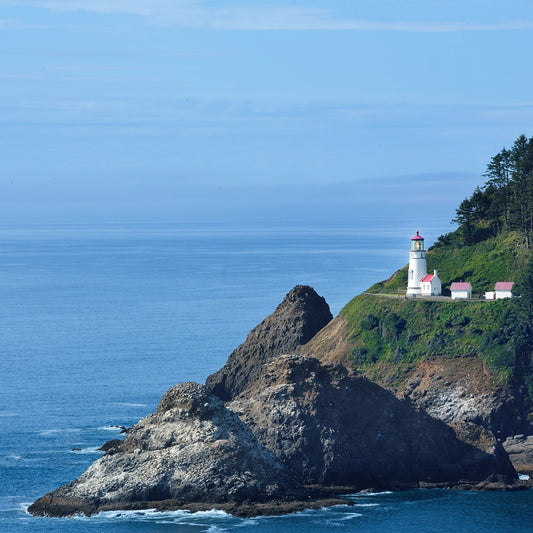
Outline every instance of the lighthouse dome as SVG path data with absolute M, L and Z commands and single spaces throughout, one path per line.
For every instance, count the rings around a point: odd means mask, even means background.
M 420 237 L 419 231 L 417 231 L 415 236 L 411 238 L 413 239 L 410 240 L 424 240 L 424 239 L 421 235 Z

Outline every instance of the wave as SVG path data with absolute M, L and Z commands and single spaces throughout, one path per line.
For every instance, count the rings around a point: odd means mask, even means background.
M 244 522 L 250 521 L 236 518 L 226 512 L 214 509 L 209 511 L 201 511 L 193 513 L 186 510 L 168 511 L 160 512 L 154 509 L 147 509 L 149 510 L 106 511 L 90 517 L 84 515 L 80 515 L 74 518 L 75 520 L 93 522 L 99 523 L 104 522 L 147 522 L 157 524 L 171 524 L 183 526 L 206 527 L 205 531 L 213 533 L 232 530 L 236 527 L 241 527 Z
M 350 520 L 355 518 L 359 518 L 363 516 L 363 514 L 359 513 L 349 513 L 341 517 L 337 518 L 337 521 L 345 521 Z
M 122 430 L 123 429 L 122 426 L 114 425 L 110 425 L 108 426 L 101 426 L 97 428 L 97 430 L 104 431 L 108 431 L 117 432 Z
M 382 505 L 378 503 L 355 503 L 355 507 L 363 508 L 366 507 L 378 507 Z
M 356 498 L 361 497 L 376 497 L 390 495 L 395 493 L 391 491 L 380 491 L 378 492 L 363 492 L 351 494 L 346 495 L 346 497 Z
M 40 432 L 39 431 L 39 435 L 44 436 L 50 436 L 65 433 L 78 433 L 82 431 L 81 428 L 55 428 L 53 429 L 47 429 Z
M 73 448 L 70 453 L 81 454 L 99 454 L 104 453 L 100 450 L 98 446 L 91 446 L 93 447 L 77 448 Z
M 120 402 L 114 402 L 109 405 L 114 405 L 118 406 L 127 407 L 143 408 L 148 407 L 148 404 L 140 403 Z

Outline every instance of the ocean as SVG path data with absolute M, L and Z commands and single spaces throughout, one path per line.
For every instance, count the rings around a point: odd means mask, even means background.
M 252 328 L 275 309 L 288 291 L 297 284 L 309 284 L 328 301 L 334 315 L 353 297 L 407 263 L 410 238 L 418 228 L 430 244 L 449 222 L 435 219 L 421 228 L 410 225 L 388 225 L 375 221 L 329 226 L 322 224 L 279 226 L 226 224 L 220 225 L 50 225 L 4 226 L 0 231 L 0 532 L 153 532 L 280 531 L 312 533 L 320 531 L 394 532 L 516 532 L 533 530 L 533 492 L 493 493 L 423 490 L 367 495 L 347 495 L 355 504 L 278 517 L 239 519 L 217 511 L 197 513 L 112 512 L 88 518 L 62 519 L 33 518 L 25 512 L 28 505 L 43 494 L 77 477 L 102 454 L 96 448 L 155 409 L 161 396 L 170 386 L 183 381 L 201 381 L 222 366 L 230 352 L 241 343 Z

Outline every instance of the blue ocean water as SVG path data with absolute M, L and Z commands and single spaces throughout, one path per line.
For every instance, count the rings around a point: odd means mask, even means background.
M 325 530 L 418 532 L 425 531 L 532 531 L 533 492 L 501 494 L 425 491 L 349 496 L 356 504 L 280 517 L 240 520 L 222 513 L 105 513 L 96 517 L 58 520 L 31 517 L 24 510 L 33 500 L 82 473 L 102 453 L 95 450 L 102 444 L 118 435 L 118 426 L 128 426 L 154 410 L 162 394 L 173 384 L 188 380 L 203 382 L 207 376 L 222 366 L 230 352 L 243 341 L 251 328 L 271 313 L 294 284 L 310 284 L 327 300 L 335 315 L 351 298 L 406 263 L 410 237 L 418 227 L 409 226 L 386 227 L 375 220 L 353 226 L 213 226 L 135 225 L 93 226 L 30 226 L 0 229 L 0 530 L 77 532 L 94 531 L 286 531 L 311 533 Z M 436 220 L 422 230 L 429 242 L 442 232 L 444 221 Z

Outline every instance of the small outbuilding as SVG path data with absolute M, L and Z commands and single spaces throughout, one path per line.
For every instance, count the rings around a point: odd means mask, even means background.
M 453 282 L 450 287 L 451 293 L 451 299 L 471 299 L 472 295 L 472 284 L 468 282 L 464 282 Z
M 510 298 L 513 296 L 512 293 L 514 282 L 509 282 L 503 281 L 505 282 L 496 282 L 494 291 L 495 295 L 495 299 Z
M 421 289 L 422 296 L 441 296 L 441 281 L 437 274 L 437 270 L 434 270 L 434 273 L 425 275 L 420 281 Z

